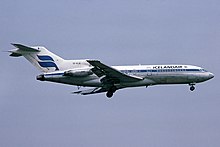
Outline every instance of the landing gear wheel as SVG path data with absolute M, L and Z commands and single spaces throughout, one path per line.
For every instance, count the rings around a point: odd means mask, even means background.
M 191 84 L 190 90 L 193 91 L 195 90 L 195 87 L 192 85 Z
M 113 96 L 113 92 L 109 91 L 106 93 L 106 95 L 109 99 L 110 98 Z
M 118 89 L 114 86 L 113 86 L 111 87 L 110 87 L 106 94 L 107 97 L 110 98 L 111 98 L 116 91 Z

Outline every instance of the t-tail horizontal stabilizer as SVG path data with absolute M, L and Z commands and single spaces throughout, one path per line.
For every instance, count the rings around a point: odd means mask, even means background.
M 22 56 L 24 54 L 29 53 L 40 52 L 40 50 L 34 48 L 19 44 L 14 44 L 12 43 L 13 46 L 17 48 L 18 49 L 9 50 L 8 52 L 12 53 L 8 56 L 17 57 Z

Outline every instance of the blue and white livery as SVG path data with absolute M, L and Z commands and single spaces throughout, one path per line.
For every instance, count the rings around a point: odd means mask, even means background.
M 125 66 L 108 66 L 97 60 L 65 60 L 49 51 L 45 47 L 39 46 L 31 47 L 19 44 L 11 44 L 17 48 L 9 51 L 11 57 L 16 57 L 23 56 L 43 73 L 37 76 L 37 80 L 54 82 L 73 85 L 80 86 L 89 87 L 93 87 L 92 89 L 84 90 L 80 90 L 72 93 L 84 95 L 106 92 L 106 97 L 111 98 L 116 91 L 123 88 L 132 87 L 149 86 L 163 84 L 186 84 L 190 85 L 190 90 L 192 91 L 195 89 L 194 84 L 206 81 L 214 77 L 212 73 L 207 71 L 201 67 L 189 65 L 147 65 Z

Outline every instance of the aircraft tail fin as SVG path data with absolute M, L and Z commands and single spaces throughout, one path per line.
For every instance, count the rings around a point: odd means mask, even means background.
M 12 44 L 12 45 L 17 48 L 9 51 L 7 51 L 11 53 L 10 56 L 15 57 L 23 56 L 37 68 L 41 71 L 44 72 L 51 72 L 60 70 L 60 67 L 61 63 L 65 60 L 60 57 L 49 51 L 44 47 L 40 46 L 31 47 L 20 44 Z

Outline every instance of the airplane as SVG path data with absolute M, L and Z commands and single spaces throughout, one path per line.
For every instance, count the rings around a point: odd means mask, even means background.
M 86 87 L 94 87 L 91 89 L 83 90 L 79 90 L 72 93 L 83 95 L 102 93 L 106 92 L 106 97 L 111 98 L 116 91 L 120 89 L 131 87 L 150 86 L 156 85 L 175 84 L 189 84 L 191 92 L 195 90 L 195 84 L 206 81 L 213 78 L 214 74 L 200 67 L 191 65 L 180 65 L 176 64 L 168 65 L 143 65 L 121 66 L 109 66 L 97 60 L 85 59 L 87 60 L 65 60 L 62 58 L 49 51 L 43 46 L 28 46 L 20 44 L 12 44 L 16 49 L 11 50 L 7 51 L 10 52 L 10 56 L 15 57 L 23 56 L 37 68 L 42 72 L 42 73 L 35 78 L 38 80 L 43 81 L 47 81 L 66 84 Z

